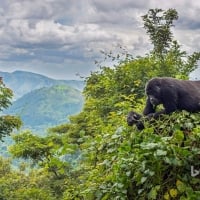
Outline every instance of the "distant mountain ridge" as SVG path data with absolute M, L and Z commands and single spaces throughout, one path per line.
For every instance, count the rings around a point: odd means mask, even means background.
M 55 85 L 51 87 L 45 87 L 38 89 L 26 94 L 22 97 L 15 101 L 5 112 L 9 114 L 15 115 L 19 115 L 24 123 L 25 127 L 30 127 L 36 129 L 41 126 L 51 126 L 62 123 L 67 122 L 67 117 L 74 114 L 78 113 L 82 109 L 83 101 L 82 93 L 78 90 L 66 85 Z
M 0 77 L 2 77 L 5 84 L 8 87 L 13 91 L 14 95 L 12 105 L 8 109 L 3 112 L 6 114 L 19 115 L 24 123 L 24 128 L 27 128 L 31 130 L 43 130 L 49 127 L 54 126 L 61 123 L 67 122 L 69 116 L 77 113 L 81 111 L 83 103 L 82 91 L 85 85 L 84 81 L 74 80 L 56 80 L 42 75 L 29 72 L 21 71 L 16 71 L 11 73 L 5 72 L 0 72 Z
M 84 81 L 74 80 L 58 80 L 47 77 L 43 75 L 30 72 L 22 71 L 15 71 L 10 73 L 8 72 L 4 72 L 0 71 L 0 77 L 3 77 L 3 81 L 6 85 L 8 87 L 13 90 L 14 94 L 14 100 L 16 100 L 21 97 L 25 94 L 34 90 L 39 89 L 45 87 L 50 87 L 54 85 L 65 85 L 65 84 L 81 91 L 83 90 L 84 86 Z

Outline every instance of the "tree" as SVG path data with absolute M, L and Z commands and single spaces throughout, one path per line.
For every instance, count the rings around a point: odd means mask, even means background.
M 25 172 L 20 170 L 14 170 L 12 166 L 11 165 L 11 161 L 0 157 L 0 188 L 1 192 L 0 195 L 0 199 L 4 200 L 4 199 L 8 200 L 17 199 L 26 199 L 49 200 L 53 200 L 57 199 L 53 194 L 50 187 L 49 183 L 49 179 L 45 170 L 39 170 L 29 169 L 29 170 Z
M 2 115 L 4 116 L 0 116 L 0 139 L 1 141 L 3 137 L 8 135 L 15 129 L 19 129 L 21 127 L 22 123 L 19 117 L 8 115 Z M 3 82 L 2 77 L 0 80 L 0 111 L 2 111 L 7 108 L 8 108 L 11 103 L 11 99 L 13 95 L 11 89 L 7 88 Z
M 164 12 L 162 9 L 150 9 L 147 14 L 142 17 L 144 22 L 144 28 L 146 29 L 147 33 L 150 37 L 152 43 L 154 47 L 153 52 L 159 56 L 162 57 L 168 52 L 168 48 L 169 49 L 173 39 L 173 35 L 171 29 L 171 28 L 173 25 L 173 21 L 178 19 L 178 14 L 176 10 L 174 9 L 170 9 Z
M 24 131 L 20 133 L 13 136 L 15 142 L 14 146 L 13 144 L 9 149 L 14 158 L 22 158 L 28 160 L 32 166 L 36 166 L 41 168 L 47 173 L 44 178 L 49 180 L 47 187 L 50 187 L 58 199 L 60 199 L 63 193 L 67 186 L 66 187 L 65 181 L 67 181 L 69 176 L 71 178 L 72 165 L 67 158 L 70 158 L 63 154 L 63 149 L 68 148 L 63 142 L 62 135 L 55 132 L 52 134 L 49 133 L 46 137 L 42 137 L 35 135 L 29 131 Z
M 197 62 L 200 58 L 200 53 L 195 51 L 192 55 L 188 56 L 186 52 L 181 50 L 180 46 L 176 40 L 174 40 L 172 31 L 171 29 L 174 25 L 174 21 L 178 19 L 178 12 L 174 9 L 169 9 L 165 11 L 161 9 L 150 9 L 146 15 L 142 16 L 144 23 L 144 27 L 146 31 L 150 38 L 151 42 L 153 45 L 153 50 L 151 53 L 158 66 L 156 68 L 158 71 L 158 76 L 173 76 L 177 75 L 177 74 L 183 78 L 187 78 L 192 71 L 197 68 Z

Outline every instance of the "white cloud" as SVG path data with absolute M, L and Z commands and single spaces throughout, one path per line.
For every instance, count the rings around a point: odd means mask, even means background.
M 185 50 L 191 52 L 200 50 L 199 40 L 200 38 L 200 24 L 198 16 L 200 9 L 200 2 L 195 0 L 185 0 L 181 1 L 177 0 L 149 0 L 151 1 L 142 0 L 138 1 L 134 0 L 81 0 L 77 1 L 71 0 L 8 0 L 1 0 L 0 16 L 0 68 L 5 70 L 16 69 L 30 70 L 51 74 L 58 77 L 63 75 L 63 72 L 72 74 L 78 72 L 86 73 L 94 67 L 93 62 L 99 55 L 100 50 L 111 50 L 120 45 L 124 46 L 135 55 L 141 55 L 147 52 L 151 47 L 148 37 L 143 28 L 141 16 L 147 13 L 148 9 L 153 8 L 164 8 L 162 9 L 174 8 L 179 12 L 179 19 L 176 23 L 174 34 L 183 46 Z

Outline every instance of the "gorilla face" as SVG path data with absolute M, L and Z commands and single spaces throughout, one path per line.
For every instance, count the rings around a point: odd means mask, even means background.
M 157 98 L 153 95 L 148 95 L 148 97 L 150 101 L 151 104 L 155 106 L 159 105 L 161 103 L 159 98 Z
M 151 104 L 155 106 L 159 105 L 161 102 L 161 90 L 159 86 L 157 85 L 151 86 L 153 85 L 148 85 L 146 88 L 146 93 L 148 97 Z

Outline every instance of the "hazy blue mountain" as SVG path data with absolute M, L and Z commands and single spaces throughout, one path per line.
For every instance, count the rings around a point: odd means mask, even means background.
M 24 124 L 23 128 L 32 130 L 36 134 L 45 134 L 45 130 L 50 127 L 63 123 L 67 122 L 70 115 L 73 115 L 81 111 L 83 103 L 83 97 L 81 92 L 84 86 L 84 81 L 70 80 L 56 80 L 46 77 L 42 75 L 28 72 L 20 71 L 16 71 L 12 73 L 0 72 L 0 77 L 3 77 L 3 81 L 6 85 L 8 87 L 13 90 L 14 94 L 14 100 L 8 110 L 4 110 L 4 114 L 19 115 L 21 118 Z M 8 154 L 7 147 L 13 142 L 11 137 L 5 137 L 4 140 L 6 142 L 0 142 L 0 154 L 6 157 L 10 155 Z
M 56 125 L 62 123 L 67 122 L 67 116 L 75 114 L 81 111 L 83 103 L 83 98 L 81 92 L 78 90 L 66 85 L 55 85 L 50 87 L 45 87 L 38 89 L 26 94 L 22 97 L 13 102 L 12 106 L 9 107 L 5 112 L 9 114 L 15 115 L 19 115 L 24 123 L 25 127 L 37 130 L 37 128 L 40 129 L 40 127 L 48 127 Z
M 14 100 L 15 100 L 23 96 L 23 95 L 36 89 L 39 89 L 45 87 L 50 87 L 54 85 L 65 85 L 65 84 L 81 91 L 83 91 L 82 90 L 84 86 L 84 81 L 72 80 L 56 80 L 42 75 L 29 72 L 21 71 L 16 71 L 11 73 L 5 72 L 1 72 L 0 70 L 0 77 L 3 77 L 3 80 L 7 87 L 8 87 L 13 90 L 14 94 Z

